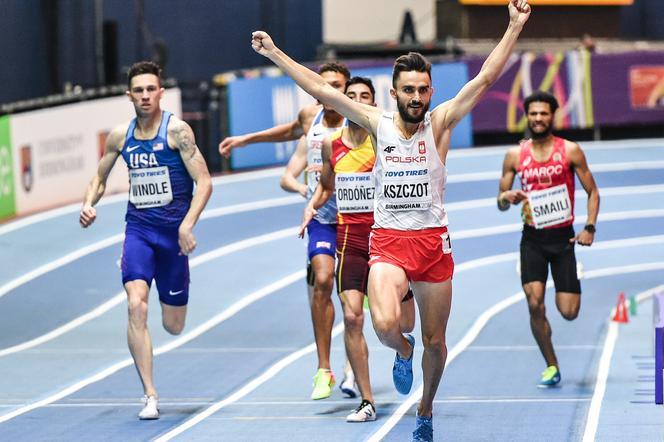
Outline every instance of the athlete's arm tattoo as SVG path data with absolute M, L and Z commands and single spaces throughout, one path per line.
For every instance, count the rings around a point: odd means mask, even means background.
M 190 160 L 194 158 L 198 150 L 193 132 L 189 125 L 181 120 L 173 129 L 177 147 L 180 151 L 183 159 Z

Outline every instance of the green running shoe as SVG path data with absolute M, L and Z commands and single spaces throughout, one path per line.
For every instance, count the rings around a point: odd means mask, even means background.
M 332 388 L 336 383 L 334 375 L 331 370 L 327 369 L 319 368 L 317 372 L 313 378 L 314 382 L 313 383 L 314 388 L 310 399 L 317 400 L 328 398 L 331 394 Z
M 556 386 L 560 382 L 561 378 L 560 373 L 557 367 L 552 365 L 553 366 L 548 366 L 546 370 L 542 372 L 542 376 L 540 381 L 538 385 L 539 388 L 548 388 Z

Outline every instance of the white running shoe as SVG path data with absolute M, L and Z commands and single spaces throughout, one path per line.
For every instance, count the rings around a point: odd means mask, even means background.
M 355 378 L 354 374 L 351 368 L 349 363 L 347 361 L 344 371 L 344 377 L 339 387 L 342 392 L 349 398 L 356 398 L 358 395 L 356 387 Z
M 366 400 L 362 400 L 361 404 L 346 417 L 346 422 L 361 422 L 376 421 L 376 412 L 375 408 L 372 403 Z
M 153 420 L 159 418 L 158 399 L 156 396 L 145 396 L 141 399 L 145 407 L 139 412 L 138 416 L 140 420 Z

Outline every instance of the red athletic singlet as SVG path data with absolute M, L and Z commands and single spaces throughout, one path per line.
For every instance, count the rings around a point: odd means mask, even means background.
M 565 140 L 554 136 L 552 152 L 548 160 L 542 163 L 536 161 L 532 152 L 532 141 L 528 140 L 521 145 L 518 172 L 522 185 L 522 189 L 528 194 L 528 200 L 522 205 L 522 217 L 525 224 L 538 228 L 557 228 L 572 225 L 574 220 L 574 195 L 575 185 L 574 174 L 566 157 Z

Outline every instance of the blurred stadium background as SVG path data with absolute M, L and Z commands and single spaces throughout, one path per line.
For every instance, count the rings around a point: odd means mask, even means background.
M 391 63 L 396 55 L 412 50 L 421 51 L 434 62 L 435 104 L 452 95 L 476 73 L 507 24 L 504 0 L 169 0 L 0 0 L 3 62 L 0 93 L 0 220 L 78 201 L 95 169 L 106 134 L 117 123 L 132 117 L 132 110 L 124 95 L 126 68 L 137 60 L 151 59 L 163 65 L 168 92 L 163 107 L 181 115 L 195 130 L 198 142 L 213 174 L 286 163 L 295 143 L 248 147 L 235 151 L 229 161 L 221 160 L 216 146 L 224 136 L 257 130 L 293 120 L 299 108 L 311 99 L 249 48 L 250 31 L 266 29 L 287 53 L 311 66 L 328 59 L 344 60 L 356 75 L 370 75 L 376 83 L 378 104 L 390 109 Z M 579 141 L 664 136 L 664 11 L 661 0 L 530 0 L 535 11 L 503 76 L 469 117 L 454 132 L 453 147 L 473 147 L 511 143 L 521 139 L 525 123 L 520 106 L 522 98 L 535 88 L 552 91 L 563 105 L 556 122 L 558 133 Z M 124 191 L 128 183 L 120 161 L 108 187 L 111 192 Z

